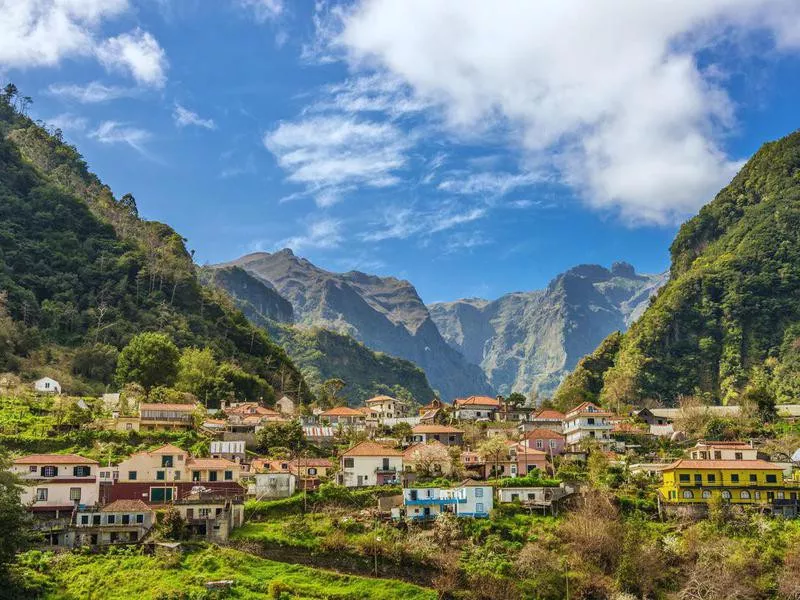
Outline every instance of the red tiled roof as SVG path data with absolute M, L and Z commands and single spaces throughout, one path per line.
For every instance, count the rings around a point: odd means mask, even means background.
M 345 406 L 340 406 L 327 410 L 323 412 L 319 415 L 320 417 L 335 416 L 363 416 L 363 414 L 358 410 Z
M 499 407 L 501 402 L 496 398 L 485 396 L 471 396 L 469 397 L 456 399 L 454 403 L 457 406 L 474 406 L 472 405 L 486 406 Z
M 379 395 L 366 400 L 367 404 L 375 402 L 393 401 L 397 400 L 395 398 L 385 395 Z
M 701 440 L 696 443 L 695 447 L 703 447 L 714 448 L 714 447 L 730 449 L 746 449 L 750 450 L 755 449 L 750 444 L 740 441 L 705 441 Z
M 559 411 L 555 410 L 547 409 L 543 409 L 536 413 L 532 418 L 535 419 L 560 420 L 559 421 L 563 420 L 565 415 Z
M 152 509 L 145 503 L 141 500 L 137 499 L 132 500 L 126 499 L 121 499 L 112 502 L 101 509 L 101 512 L 150 512 Z
M 330 460 L 326 458 L 301 458 L 290 461 L 289 466 L 312 467 L 332 467 L 332 464 Z
M 162 446 L 147 452 L 150 454 L 158 454 L 156 455 L 165 454 L 186 454 L 187 452 L 180 448 L 174 445 L 170 444 L 166 444 Z
M 342 454 L 342 456 L 375 456 L 379 457 L 384 456 L 403 456 L 402 452 L 393 448 L 389 448 L 375 442 L 369 441 L 364 441 L 351 448 Z
M 748 470 L 782 470 L 782 466 L 762 460 L 701 460 L 679 459 L 663 469 L 696 469 L 700 470 L 707 469 L 725 469 Z
M 403 456 L 407 458 L 411 457 L 415 451 L 419 450 L 426 447 L 436 447 L 447 448 L 446 446 L 437 440 L 434 440 L 426 443 L 420 442 L 411 445 L 403 451 Z
M 577 416 L 583 414 L 590 414 L 596 416 L 613 416 L 612 413 L 603 410 L 592 402 L 586 401 L 567 412 L 565 416 L 568 417 Z
M 139 411 L 148 410 L 184 412 L 192 412 L 196 409 L 196 404 L 176 403 L 143 403 L 139 405 Z
M 437 433 L 463 433 L 463 430 L 453 427 L 445 425 L 427 424 L 420 424 L 412 427 L 412 433 L 416 434 Z
M 14 460 L 12 464 L 99 464 L 98 461 L 80 456 L 75 454 L 33 454 L 24 456 Z
M 564 439 L 564 435 L 550 429 L 544 428 L 537 428 L 526 433 L 524 436 L 525 439 Z

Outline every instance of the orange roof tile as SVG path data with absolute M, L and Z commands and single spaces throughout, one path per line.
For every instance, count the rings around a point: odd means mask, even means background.
M 543 409 L 533 415 L 532 419 L 551 420 L 555 420 L 562 421 L 565 415 L 559 411 L 555 410 L 547 409 Z
M 345 406 L 340 406 L 322 412 L 319 416 L 323 417 L 332 416 L 363 416 L 363 414 L 358 410 Z
M 403 456 L 407 458 L 411 457 L 415 451 L 419 450 L 426 447 L 436 447 L 447 448 L 446 446 L 437 440 L 434 440 L 426 443 L 424 442 L 419 442 L 411 445 L 403 451 Z
M 385 395 L 379 395 L 366 400 L 366 404 L 372 403 L 388 401 L 395 401 L 396 399 L 392 397 Z
M 586 401 L 575 407 L 566 413 L 565 417 L 571 417 L 583 414 L 590 414 L 596 416 L 613 416 L 612 413 L 603 410 L 594 403 Z
M 402 452 L 393 448 L 389 448 L 375 442 L 369 441 L 364 441 L 351 448 L 342 454 L 342 456 L 403 456 Z
M 145 503 L 141 500 L 137 499 L 132 500 L 126 499 L 121 499 L 112 502 L 101 508 L 101 512 L 149 512 L 153 510 Z
M 13 461 L 14 464 L 99 464 L 98 461 L 74 454 L 32 454 L 18 458 Z
M 154 454 L 158 455 L 165 454 L 186 454 L 186 451 L 174 445 L 170 444 L 166 444 L 162 446 L 147 452 L 150 454 Z
M 416 434 L 439 433 L 463 433 L 463 430 L 453 427 L 445 425 L 427 424 L 420 424 L 412 427 L 412 433 Z
M 456 399 L 454 403 L 457 406 L 472 406 L 474 405 L 500 407 L 501 402 L 496 398 L 485 396 L 471 396 L 469 397 Z

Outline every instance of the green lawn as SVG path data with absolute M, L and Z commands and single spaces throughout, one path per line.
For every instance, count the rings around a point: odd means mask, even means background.
M 437 596 L 433 591 L 397 581 L 350 576 L 299 566 L 270 561 L 231 549 L 211 547 L 182 555 L 167 554 L 148 556 L 133 550 L 94 556 L 75 553 L 33 561 L 50 582 L 50 590 L 44 597 L 48 600 L 125 600 L 133 598 L 144 600 L 201 600 L 223 598 L 260 600 L 276 598 L 295 599 L 354 599 L 376 600 L 409 599 L 432 600 Z M 204 583 L 218 580 L 233 580 L 235 585 L 227 592 L 207 592 Z

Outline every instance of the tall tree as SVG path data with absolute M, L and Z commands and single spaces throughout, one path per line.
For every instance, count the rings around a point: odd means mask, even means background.
M 139 383 L 148 391 L 156 385 L 171 385 L 175 382 L 178 372 L 179 351 L 170 338 L 166 335 L 158 333 L 146 332 L 133 337 L 126 347 L 120 353 L 117 366 L 116 377 L 119 384 L 131 382 Z

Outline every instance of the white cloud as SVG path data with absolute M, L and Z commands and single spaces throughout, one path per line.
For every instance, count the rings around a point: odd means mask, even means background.
M 0 14 L 2 18 L 2 34 L 0 38 L 0 65 L 12 68 L 55 66 L 65 57 L 92 55 L 95 33 L 102 21 L 119 15 L 128 8 L 128 0 L 0 0 Z
M 404 167 L 407 161 L 406 151 L 410 146 L 410 142 L 402 131 L 391 124 L 357 119 L 340 115 L 314 117 L 291 122 L 283 122 L 275 130 L 265 133 L 263 141 L 265 146 L 276 158 L 280 166 L 289 173 L 289 180 L 306 186 L 307 192 L 314 195 L 319 206 L 328 206 L 338 201 L 341 192 L 353 186 L 362 185 L 379 188 L 395 185 L 399 181 L 396 172 Z
M 125 124 L 114 121 L 104 121 L 95 130 L 90 133 L 90 137 L 95 139 L 104 144 L 126 144 L 143 154 L 147 154 L 144 144 L 152 137 L 148 131 L 129 126 Z
M 469 223 L 485 217 L 488 210 L 483 206 L 465 208 L 457 204 L 445 202 L 433 209 L 425 210 L 408 207 L 396 206 L 390 207 L 383 212 L 380 222 L 375 224 L 373 229 L 361 235 L 362 240 L 368 242 L 376 242 L 391 239 L 406 239 L 413 236 L 422 235 L 426 236 L 451 229 L 463 224 Z
M 176 103 L 173 113 L 173 118 L 177 127 L 196 126 L 208 129 L 215 129 L 216 125 L 212 119 L 206 119 L 202 118 L 196 113 Z
M 413 94 L 413 90 L 400 78 L 380 73 L 351 78 L 339 83 L 327 86 L 323 91 L 325 95 L 320 101 L 310 107 L 312 111 L 334 110 L 346 113 L 381 112 L 394 118 L 420 112 L 432 106 L 429 102 L 424 101 Z
M 447 192 L 466 195 L 477 195 L 495 197 L 503 196 L 520 187 L 527 187 L 542 182 L 545 178 L 541 175 L 533 173 L 523 173 L 515 174 L 503 172 L 482 172 L 478 173 L 457 173 L 439 183 L 438 189 Z
M 788 52 L 800 49 L 800 2 L 793 0 L 681 0 L 658 2 L 635 0 L 569 0 L 530 2 L 485 2 L 481 0 L 372 0 L 338 13 L 339 28 L 320 18 L 319 36 L 333 40 L 326 53 L 345 52 L 352 67 L 400 79 L 414 90 L 414 97 L 437 105 L 452 132 L 468 135 L 502 132 L 513 146 L 519 146 L 533 170 L 551 166 L 596 209 L 615 211 L 630 222 L 668 223 L 692 213 L 726 183 L 741 164 L 725 153 L 721 141 L 735 124 L 735 109 L 721 79 L 698 66 L 697 55 L 727 40 L 733 43 L 766 32 L 778 50 Z M 742 54 L 765 45 L 741 43 Z
M 168 64 L 164 50 L 160 46 L 155 38 L 149 33 L 137 28 L 136 30 L 106 40 L 99 45 L 96 50 L 97 59 L 109 70 L 128 73 L 139 83 L 143 85 L 158 88 L 164 87 L 166 80 L 166 72 Z
M 86 118 L 69 113 L 63 113 L 44 120 L 51 129 L 58 129 L 65 133 L 74 132 L 84 132 L 88 125 L 88 122 Z
M 99 103 L 135 95 L 136 90 L 117 86 L 109 86 L 97 81 L 93 81 L 88 84 L 82 86 L 77 84 L 51 84 L 48 88 L 48 92 L 53 95 L 72 100 L 85 104 Z
M 284 4 L 283 0 L 239 0 L 240 6 L 251 11 L 258 22 L 262 23 L 267 21 L 274 20 L 281 16 L 284 10 Z
M 276 247 L 280 248 L 287 247 L 297 251 L 298 250 L 311 248 L 322 249 L 330 249 L 338 247 L 343 240 L 341 231 L 342 227 L 342 223 L 340 220 L 331 218 L 322 218 L 308 223 L 305 233 L 287 238 L 277 243 Z

